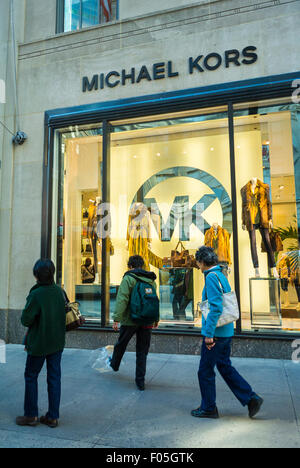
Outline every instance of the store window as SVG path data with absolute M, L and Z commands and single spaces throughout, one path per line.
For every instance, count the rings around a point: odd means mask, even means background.
M 97 210 L 102 198 L 102 128 L 86 128 L 81 130 L 77 127 L 71 130 L 63 130 L 57 133 L 57 156 L 54 162 L 54 183 L 57 188 L 54 192 L 52 224 L 53 228 L 52 257 L 55 261 L 57 268 L 57 283 L 64 287 L 70 300 L 80 302 L 81 313 L 91 320 L 100 320 L 101 314 L 102 280 L 102 244 L 99 232 L 99 214 Z
M 95 25 L 109 22 L 118 19 L 118 0 L 58 0 L 57 13 L 57 32 L 62 32 L 75 31 Z
M 110 180 L 110 201 L 112 206 L 111 233 L 113 252 L 110 258 L 111 313 L 114 309 L 115 294 L 127 268 L 128 256 L 139 255 L 143 257 L 146 270 L 154 272 L 157 278 L 157 288 L 160 300 L 161 327 L 181 326 L 180 328 L 201 326 L 201 319 L 198 307 L 203 286 L 203 276 L 193 263 L 195 252 L 204 243 L 215 248 L 225 273 L 234 288 L 234 270 L 232 262 L 232 225 L 230 157 L 227 108 L 210 113 L 194 112 L 181 118 L 174 118 L 168 115 L 164 120 L 145 122 L 120 123 L 113 125 L 111 137 Z M 111 316 L 106 318 L 111 321 Z
M 230 112 L 224 107 L 122 121 L 106 122 L 102 125 L 72 127 L 56 131 L 53 183 L 51 255 L 57 266 L 57 282 L 65 288 L 70 299 L 80 302 L 81 310 L 88 320 L 107 326 L 111 324 L 117 293 L 131 255 L 142 255 L 146 269 L 155 273 L 160 306 L 162 328 L 195 329 L 201 327 L 201 311 L 199 307 L 204 277 L 194 264 L 195 251 L 202 245 L 213 246 L 225 274 L 240 298 L 241 319 L 237 327 L 238 331 L 260 333 L 287 333 L 300 331 L 300 266 L 299 262 L 300 178 L 300 105 L 283 100 L 234 105 L 233 111 L 233 132 L 229 132 Z
M 241 294 L 242 330 L 263 331 L 300 331 L 300 281 L 299 246 L 298 237 L 300 218 L 300 104 L 279 104 L 268 102 L 236 106 L 234 119 L 235 131 L 235 154 L 237 183 L 239 267 Z

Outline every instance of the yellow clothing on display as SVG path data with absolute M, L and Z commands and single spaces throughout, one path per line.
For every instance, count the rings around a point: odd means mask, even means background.
M 222 228 L 219 225 L 216 231 L 212 226 L 205 234 L 205 238 L 204 242 L 205 246 L 213 248 L 220 262 L 225 262 L 231 265 L 230 244 L 230 235 L 227 230 Z
M 127 237 L 129 252 L 129 256 L 140 255 L 144 259 L 145 265 L 145 269 L 148 270 L 150 269 L 149 255 L 149 251 L 148 244 L 151 240 L 150 233 L 150 214 L 148 211 L 146 206 L 142 203 L 135 203 L 132 207 L 130 211 L 128 223 L 127 233 Z
M 163 267 L 163 260 L 152 252 L 151 250 L 148 250 L 149 260 L 150 265 L 154 266 L 155 268 L 162 269 Z
M 147 239 L 140 237 L 135 238 L 131 237 L 130 237 L 128 241 L 129 252 L 129 256 L 140 255 L 143 259 L 145 263 L 145 265 L 144 269 L 148 271 L 150 270 L 149 265 L 150 267 L 149 258 L 149 254 L 148 243 Z
M 251 189 L 250 204 L 250 206 L 249 206 L 251 221 L 253 225 L 256 225 L 260 223 L 260 219 L 259 200 L 259 188 L 257 184 L 254 191 L 254 194 Z
M 291 271 L 290 268 L 290 261 L 288 257 L 287 256 L 283 256 L 279 261 L 277 267 L 278 272 L 281 279 L 290 279 L 290 275 Z

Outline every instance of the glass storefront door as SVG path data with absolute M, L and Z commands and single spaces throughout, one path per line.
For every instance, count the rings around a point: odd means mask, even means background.
M 78 129 L 78 127 L 71 130 L 64 130 L 57 133 L 57 154 L 54 165 L 53 217 L 52 222 L 53 230 L 52 255 L 57 267 L 57 282 L 64 287 L 70 300 L 79 302 L 82 314 L 91 320 L 100 320 L 101 312 L 102 282 L 101 278 L 102 264 L 102 241 L 99 232 L 99 209 L 102 199 L 102 127 Z

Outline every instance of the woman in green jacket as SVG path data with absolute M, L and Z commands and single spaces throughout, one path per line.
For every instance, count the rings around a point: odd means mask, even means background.
M 58 423 L 61 392 L 61 363 L 62 353 L 65 346 L 66 321 L 65 300 L 62 289 L 56 285 L 54 281 L 55 267 L 52 260 L 38 260 L 32 271 L 38 283 L 30 291 L 21 319 L 22 325 L 28 328 L 25 344 L 28 355 L 26 364 L 25 377 L 25 392 L 24 415 L 17 418 L 16 423 L 21 426 L 35 426 L 40 422 L 51 427 L 57 427 Z M 38 377 L 46 360 L 47 364 L 47 375 L 49 402 L 49 410 L 45 417 L 38 418 Z

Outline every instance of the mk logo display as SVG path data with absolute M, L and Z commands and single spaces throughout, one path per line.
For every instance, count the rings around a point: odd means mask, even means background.
M 159 215 L 160 219 L 161 230 L 158 234 L 163 242 L 168 242 L 172 239 L 177 223 L 179 223 L 179 239 L 183 241 L 190 241 L 190 227 L 194 224 L 203 234 L 210 226 L 202 216 L 204 212 L 218 197 L 214 194 L 204 195 L 190 210 L 189 196 L 176 196 L 172 205 L 167 221 L 165 223 L 157 202 L 154 198 L 145 199 L 144 202 L 147 207 L 151 208 L 152 213 Z
M 139 190 L 136 195 L 133 204 L 140 201 L 147 207 L 151 214 L 151 218 L 158 234 L 162 242 L 171 242 L 177 223 L 179 226 L 179 239 L 182 241 L 189 241 L 191 225 L 195 225 L 203 234 L 210 228 L 210 224 L 206 221 L 204 213 L 217 199 L 220 203 L 223 215 L 223 226 L 230 232 L 232 232 L 232 207 L 230 197 L 220 182 L 211 175 L 199 169 L 191 167 L 179 166 L 164 170 L 154 175 L 147 180 Z M 159 204 L 155 198 L 151 197 L 147 198 L 147 194 L 155 187 L 159 184 L 177 177 L 183 177 L 195 179 L 208 187 L 208 193 L 204 195 L 190 208 L 190 195 L 174 196 L 174 200 L 171 206 L 165 207 L 164 212 L 168 211 L 168 217 L 164 219 L 160 208 L 163 204 Z M 141 213 L 141 218 L 145 215 Z

